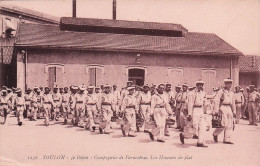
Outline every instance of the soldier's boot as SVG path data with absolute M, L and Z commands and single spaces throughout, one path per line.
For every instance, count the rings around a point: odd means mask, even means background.
M 204 143 L 197 143 L 197 147 L 208 148 L 208 146 L 203 144 Z
M 216 143 L 218 142 L 218 136 L 215 136 L 213 133 L 213 138 Z
M 184 138 L 183 133 L 180 133 L 180 140 L 183 145 L 184 143 Z

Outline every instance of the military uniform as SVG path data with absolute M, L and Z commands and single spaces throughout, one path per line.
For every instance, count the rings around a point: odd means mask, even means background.
M 187 90 L 185 91 L 183 91 L 181 95 L 180 102 L 181 103 L 180 110 L 180 124 L 181 130 L 183 130 L 185 125 L 185 122 L 187 118 L 186 118 L 188 114 L 188 108 L 187 104 L 188 105 L 187 101 L 188 97 L 188 93 Z M 183 86 L 189 87 L 185 84 Z
M 111 118 L 113 114 L 112 109 L 113 97 L 111 93 L 102 93 L 100 100 L 101 105 L 101 109 L 102 121 L 103 121 L 107 124 L 105 124 L 104 133 L 107 134 L 109 133 L 110 129 L 111 122 Z M 107 88 L 105 85 L 104 88 Z
M 226 88 L 222 88 L 218 93 L 216 97 L 216 103 L 215 101 L 216 106 L 214 112 L 214 114 L 219 113 L 221 116 L 222 120 L 221 122 L 222 126 L 225 126 L 222 128 L 216 128 L 214 132 L 213 133 L 214 139 L 217 143 L 217 137 L 223 130 L 224 132 L 224 143 L 232 143 L 232 133 L 234 125 L 234 120 L 233 116 L 236 114 L 236 110 L 235 99 L 233 91 Z M 226 79 L 225 79 L 224 83 L 232 82 L 232 80 Z
M 38 96 L 36 92 L 38 88 L 36 87 L 33 89 L 35 90 L 32 95 L 31 100 L 31 112 L 30 119 L 32 120 L 36 120 L 37 118 L 37 113 L 39 110 L 39 106 L 41 101 L 39 101 L 40 96 Z
M 244 104 L 244 99 L 243 94 L 239 91 L 240 92 L 235 92 L 234 96 L 235 100 L 236 108 L 236 123 L 238 123 L 240 119 L 243 115 L 242 114 L 242 107 Z
M 150 91 L 146 92 L 148 93 L 142 92 L 140 95 L 139 101 L 138 102 L 140 110 L 140 113 L 142 117 L 143 117 L 145 122 L 149 122 L 151 118 L 150 119 L 151 113 L 151 97 L 152 99 L 151 93 Z M 146 130 L 145 129 L 143 124 L 142 127 L 139 129 L 142 131 Z
M 14 104 L 16 107 L 16 112 L 17 110 L 16 114 L 19 127 L 20 126 L 22 125 L 23 121 L 23 114 L 25 107 L 25 99 L 23 95 L 17 95 L 14 99 Z M 22 93 L 20 89 L 18 89 L 17 88 L 16 93 Z
M 257 100 L 260 99 L 260 97 L 258 93 L 259 92 L 254 91 L 250 93 L 249 92 L 248 103 L 248 107 L 249 119 L 249 123 L 252 125 L 257 125 L 256 123 L 257 107 Z
M 42 97 L 43 106 L 45 118 L 45 121 L 44 122 L 46 126 L 49 126 L 49 117 L 51 113 L 51 109 L 53 102 L 52 94 L 45 92 Z M 46 86 L 45 90 L 48 89 Z
M 119 112 L 120 96 L 120 92 L 117 90 L 115 90 L 112 92 L 113 98 L 112 110 L 113 110 L 115 114 L 118 114 Z
M 176 105 L 175 110 L 176 117 L 177 129 L 181 129 L 180 116 L 181 103 L 182 105 L 181 101 L 182 97 L 182 91 L 180 91 L 176 93 L 175 97 L 175 101 Z M 175 87 L 178 88 L 182 88 L 179 86 Z
M 61 103 L 62 109 L 64 120 L 64 124 L 67 124 L 68 115 L 70 112 L 70 104 L 69 106 L 70 98 L 70 94 L 68 92 L 64 92 L 62 95 L 62 105 Z
M 58 92 L 55 93 L 55 92 L 52 93 L 53 103 L 53 113 L 52 117 L 54 120 L 54 117 L 57 122 L 59 120 L 60 112 L 61 105 L 62 101 L 62 95 Z M 57 88 L 56 86 L 55 88 Z
M 31 112 L 31 101 L 33 92 L 32 94 L 30 90 L 27 90 L 27 91 L 24 97 L 25 97 L 25 111 L 26 115 L 25 113 L 24 118 L 25 118 L 29 116 Z
M 8 101 L 10 100 L 10 96 L 9 96 L 6 94 L 5 96 L 1 94 L 0 99 L 0 117 L 4 117 L 4 118 L 3 122 L 1 119 L 1 123 L 4 124 L 5 124 L 7 118 L 7 114 L 10 112 L 10 108 L 8 106 Z M 2 93 L 7 93 L 7 92 L 6 90 L 2 90 Z
M 132 136 L 134 136 L 134 132 L 136 131 L 136 114 L 138 110 L 137 99 L 134 95 L 127 94 L 123 99 L 121 109 L 124 114 L 124 119 L 126 123 L 126 125 L 129 125 L 129 132 L 127 133 L 125 133 L 125 135 Z M 132 90 L 135 88 L 133 87 L 128 87 L 128 90 Z
M 172 114 L 171 108 L 169 104 L 169 102 L 165 93 L 161 94 L 157 93 L 156 94 L 152 96 L 151 103 L 151 113 L 153 113 L 156 124 L 156 125 L 159 129 L 159 135 L 157 139 L 159 141 L 164 141 L 165 128 L 166 120 L 168 113 L 171 114 Z
M 84 92 L 83 93 L 79 93 L 79 91 L 75 96 L 75 103 L 76 101 L 75 108 L 76 111 L 75 116 L 75 120 L 74 125 L 78 125 L 80 127 L 84 127 L 84 123 L 85 111 L 85 96 Z M 80 91 L 84 91 L 85 91 L 85 88 L 81 87 L 79 87 Z

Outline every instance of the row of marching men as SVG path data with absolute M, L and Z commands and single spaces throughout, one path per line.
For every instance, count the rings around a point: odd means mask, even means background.
M 24 108 L 29 108 L 29 118 L 36 121 L 36 113 L 40 110 L 44 110 L 45 123 L 48 127 L 50 118 L 58 120 L 60 116 L 64 116 L 64 123 L 67 123 L 68 118 L 71 116 L 73 124 L 85 128 L 94 132 L 97 127 L 100 133 L 109 134 L 110 130 L 111 119 L 113 116 L 120 117 L 118 120 L 121 125 L 123 135 L 127 136 L 134 137 L 136 129 L 147 132 L 152 140 L 156 139 L 160 142 L 164 142 L 164 136 L 169 136 L 167 121 L 172 114 L 176 114 L 177 128 L 183 133 L 180 133 L 180 139 L 183 144 L 185 138 L 191 138 L 198 139 L 197 147 L 207 147 L 204 142 L 204 138 L 207 126 L 204 114 L 206 113 L 205 108 L 206 95 L 203 89 L 204 81 L 196 81 L 196 87 L 189 87 L 185 84 L 175 87 L 175 92 L 171 91 L 171 84 L 159 84 L 158 87 L 146 85 L 140 89 L 132 86 L 132 82 L 127 82 L 127 85 L 120 93 L 114 84 L 111 92 L 111 87 L 107 85 L 103 86 L 101 93 L 94 92 L 95 87 L 89 86 L 87 89 L 83 86 L 73 86 L 63 89 L 62 93 L 59 93 L 59 87 L 54 87 L 52 93 L 47 86 L 43 91 L 39 88 L 35 87 L 33 92 L 26 91 L 24 99 L 24 106 L 22 106 L 22 97 L 20 88 L 16 90 L 17 96 L 14 98 L 20 98 L 20 101 L 13 100 L 12 108 L 16 107 L 18 120 L 18 124 L 21 125 L 21 116 Z M 216 94 L 214 97 L 214 103 L 213 114 L 218 117 L 217 121 L 213 121 L 218 123 L 217 128 L 213 134 L 214 141 L 218 142 L 218 135 L 223 131 L 225 132 L 223 143 L 232 144 L 231 134 L 234 127 L 234 118 L 237 114 L 237 104 L 235 95 L 231 89 L 232 82 L 229 78 L 224 80 L 225 87 L 221 89 L 216 90 Z M 142 122 L 137 125 L 137 121 Z

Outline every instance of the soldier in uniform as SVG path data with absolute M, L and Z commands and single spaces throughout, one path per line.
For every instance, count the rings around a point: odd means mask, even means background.
M 31 101 L 32 95 L 31 90 L 29 87 L 26 91 L 25 96 L 25 105 L 24 118 L 26 118 L 30 115 L 31 107 Z
M 17 110 L 16 116 L 17 114 L 18 125 L 21 126 L 23 121 L 23 114 L 25 107 L 25 99 L 20 88 L 16 88 L 18 89 L 16 91 L 17 95 L 14 100 L 14 103 L 13 103 L 16 107 L 16 112 Z
M 51 107 L 53 103 L 52 93 L 51 95 L 50 90 L 50 88 L 49 87 L 45 87 L 45 91 L 42 97 L 42 103 L 44 111 L 45 119 L 44 123 L 45 123 L 46 126 L 49 126 L 49 117 L 51 113 Z
M 213 133 L 213 137 L 215 142 L 218 142 L 218 135 L 222 132 L 224 131 L 224 139 L 223 143 L 228 144 L 233 144 L 231 136 L 232 136 L 232 132 L 234 127 L 234 118 L 236 114 L 236 110 L 235 99 L 233 91 L 231 89 L 233 80 L 229 79 L 225 79 L 224 81 L 225 87 L 219 91 L 216 97 L 215 108 L 213 114 L 221 116 L 222 120 L 221 122 L 223 127 L 221 128 L 216 128 L 214 132 Z
M 78 89 L 78 87 L 76 86 L 70 86 L 70 90 L 71 92 L 69 100 L 70 109 L 71 113 L 73 116 L 73 117 L 71 121 L 73 125 L 76 125 L 76 107 L 75 109 L 76 105 L 76 99 L 75 97 L 77 93 Z
M 187 88 L 188 90 L 188 86 L 187 84 L 183 84 L 182 87 L 182 92 L 180 102 L 181 102 L 180 111 L 180 125 L 181 129 L 179 130 L 183 131 L 185 124 L 185 122 L 187 118 L 186 118 L 188 114 L 188 109 L 187 105 L 188 105 L 187 101 L 188 97 L 188 93 Z
M 243 106 L 242 104 L 241 113 L 241 117 L 242 119 L 246 119 L 245 115 L 246 103 L 247 103 L 245 94 L 244 93 L 244 89 L 242 88 L 241 87 L 240 91 L 242 95 L 244 102 Z
M 85 111 L 85 93 L 84 95 L 85 88 L 82 86 L 79 87 L 79 91 L 75 96 L 75 103 L 76 103 L 75 107 L 76 111 L 75 116 L 75 120 L 74 125 L 76 125 L 80 127 L 84 127 L 84 123 Z
M 176 94 L 175 97 L 175 102 L 176 104 L 175 111 L 176 116 L 177 128 L 175 128 L 181 130 L 180 116 L 181 102 L 182 95 L 181 86 L 179 86 L 179 85 L 175 87 Z
M 257 103 L 259 99 L 260 101 L 260 96 L 256 90 L 255 91 L 255 87 L 254 85 L 250 85 L 249 88 L 250 88 L 248 100 L 248 107 L 249 117 L 249 121 L 250 125 L 253 125 L 258 126 L 256 121 L 257 109 Z
M 204 115 L 204 108 L 206 99 L 206 95 L 203 90 L 204 81 L 197 81 L 196 84 L 196 90 L 192 93 L 188 95 L 188 114 L 187 119 L 188 121 L 192 121 L 195 132 L 193 136 L 194 139 L 198 139 L 197 146 L 198 147 L 202 147 L 206 148 L 205 142 L 204 139 L 206 131 L 206 119 Z M 183 145 L 184 143 L 184 138 L 189 138 L 187 137 L 186 137 L 185 133 L 180 133 L 180 139 Z
M 143 92 L 141 92 L 140 97 L 139 97 L 137 102 L 139 105 L 140 110 L 139 110 L 141 115 L 144 119 L 145 122 L 149 122 L 150 121 L 151 111 L 151 92 L 149 91 L 149 87 L 150 88 L 148 84 L 147 84 L 143 86 Z M 147 130 L 145 131 L 144 124 L 140 129 L 140 131 L 143 131 L 148 132 Z
M 38 107 L 38 95 L 37 93 L 38 87 L 35 86 L 33 89 L 32 97 L 31 98 L 31 111 L 30 120 L 32 121 L 36 121 L 37 117 Z
M 242 116 L 242 107 L 244 104 L 244 99 L 243 95 L 240 91 L 240 87 L 238 86 L 236 86 L 235 88 L 234 99 L 235 97 L 236 111 L 236 124 L 238 124 L 240 119 Z
M 109 134 L 110 130 L 111 120 L 111 118 L 113 114 L 112 109 L 113 97 L 111 93 L 110 92 L 110 86 L 108 85 L 104 85 L 104 92 L 101 96 L 100 99 L 100 103 L 101 105 L 99 106 L 101 111 L 102 121 L 106 123 L 105 124 L 104 132 L 102 128 L 99 128 L 100 133 Z
M 122 127 L 122 132 L 124 136 L 127 135 L 130 137 L 135 137 L 134 133 L 136 130 L 136 114 L 138 110 L 137 100 L 134 95 L 134 93 L 135 87 L 129 87 L 127 88 L 128 92 L 123 99 L 121 109 L 122 113 L 123 111 L 125 122 L 126 120 L 126 125 L 130 126 L 129 127 L 129 131 L 127 134 L 123 128 Z
M 151 92 L 152 97 L 155 93 L 156 95 L 156 85 L 154 84 L 153 83 L 150 90 Z
M 157 128 L 159 128 L 159 135 L 157 139 L 158 142 L 165 142 L 164 140 L 165 130 L 165 126 L 168 113 L 170 116 L 172 113 L 172 111 L 168 101 L 167 97 L 164 92 L 165 88 L 165 85 L 163 84 L 159 84 L 157 89 L 157 93 L 156 94 L 152 96 L 151 103 L 151 113 L 153 114 L 156 124 Z M 150 137 L 153 141 L 154 139 L 154 135 L 151 133 L 153 132 L 149 132 Z
M 94 119 L 98 114 L 97 106 L 99 99 L 98 101 L 98 96 L 94 94 L 94 88 L 96 87 L 92 86 L 89 86 L 87 90 L 88 90 L 88 94 L 87 94 L 85 99 L 86 109 L 88 117 L 88 122 L 89 126 L 86 126 L 87 130 L 88 128 L 94 132 L 96 127 L 95 122 L 94 124 Z
M 8 106 L 8 101 L 10 100 L 10 96 L 7 95 L 7 91 L 4 89 L 0 92 L 2 93 L 0 97 L 0 117 L 4 117 L 3 118 L 5 119 L 2 121 L 2 118 L 1 119 L 1 124 L 5 124 L 6 123 L 7 115 L 8 114 L 10 113 L 10 108 Z
M 70 95 L 68 89 L 69 91 L 68 87 L 64 87 L 64 93 L 62 95 L 62 108 L 64 120 L 64 124 L 67 124 L 68 115 L 70 112 L 70 108 L 69 104 L 70 100 Z
M 56 86 L 54 86 L 52 95 L 53 101 L 53 110 L 52 119 L 55 119 L 57 121 L 59 120 L 60 112 L 61 105 L 62 101 L 62 97 L 58 90 L 59 90 L 59 88 L 56 84 Z
M 117 86 L 115 85 L 113 85 L 113 90 L 112 94 L 113 96 L 113 100 L 112 109 L 115 115 L 117 115 L 119 112 L 120 96 L 120 92 L 117 90 Z
M 173 111 L 173 106 L 175 103 L 174 102 L 175 98 L 174 100 L 174 94 L 171 89 L 171 84 L 168 83 L 167 82 L 166 87 L 164 92 L 170 105 Z M 165 136 L 170 136 L 169 133 L 168 126 L 169 125 L 165 124 Z
M 121 90 L 121 95 L 120 99 L 121 99 L 120 101 L 121 105 L 124 98 L 128 93 L 128 92 L 127 88 L 132 86 L 133 82 L 132 84 L 132 81 L 127 81 L 127 83 L 126 87 Z

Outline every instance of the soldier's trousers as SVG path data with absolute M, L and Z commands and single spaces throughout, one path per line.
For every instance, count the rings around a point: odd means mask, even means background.
M 87 108 L 88 122 L 90 130 L 91 130 L 94 125 L 95 127 L 94 118 L 96 117 L 97 113 L 97 106 L 95 105 L 87 105 L 86 108 Z
M 168 114 L 165 108 L 155 108 L 154 111 L 154 117 L 156 124 L 156 126 L 159 128 L 160 132 L 159 130 L 159 135 L 157 139 L 163 140 L 164 139 L 165 129 L 166 119 Z
M 231 106 L 229 105 L 221 105 L 220 108 L 220 112 L 222 115 L 222 126 L 225 126 L 222 128 L 216 128 L 214 132 L 213 133 L 214 136 L 218 136 L 220 133 L 224 131 L 224 142 L 232 142 L 233 124 L 234 126 L 233 121 L 233 113 L 231 109 Z
M 151 109 L 150 111 L 151 107 L 150 105 L 142 105 L 141 103 L 140 108 L 140 114 L 141 112 L 143 119 L 144 117 L 144 122 L 148 122 L 150 121 Z M 146 123 L 144 123 L 142 127 L 141 126 L 140 131 L 144 131 L 145 129 L 144 128 L 144 124 Z
M 69 105 L 65 103 L 62 103 L 62 107 L 63 115 L 65 122 L 68 118 L 68 115 L 70 111 L 69 109 Z
M 38 109 L 37 103 L 33 103 L 31 108 L 31 112 L 30 117 L 31 118 L 35 120 L 37 119 L 37 115 Z
M 116 103 L 112 104 L 112 109 L 117 115 L 119 112 L 119 104 L 114 104 Z
M 44 120 L 45 125 L 49 125 L 49 118 L 51 111 L 51 104 L 49 103 L 44 103 L 43 106 L 44 111 L 45 115 L 44 113 L 45 117 L 45 122 Z
M 85 105 L 82 103 L 77 103 L 76 106 L 75 120 L 75 124 L 79 126 L 79 127 L 83 127 L 84 125 L 85 111 Z
M 242 114 L 242 104 L 240 103 L 238 104 L 236 104 L 236 123 L 238 123 L 240 119 L 243 115 Z
M 106 121 L 106 127 L 104 128 L 104 132 L 109 132 L 110 130 L 111 122 L 111 118 L 113 114 L 113 112 L 111 108 L 111 106 L 107 105 L 102 105 L 101 109 L 102 117 L 103 115 L 103 120 Z
M 133 133 L 136 129 L 136 113 L 134 108 L 126 108 L 125 112 L 125 116 L 126 124 L 127 122 L 130 126 L 129 134 L 133 134 Z
M 184 129 L 185 123 L 187 119 L 188 111 L 187 109 L 181 108 L 180 110 L 180 114 L 179 121 L 181 129 Z
M 252 124 L 256 123 L 257 108 L 256 103 L 257 102 L 248 102 L 248 107 L 249 119 L 249 123 Z
M 5 123 L 6 121 L 7 115 L 9 111 L 8 105 L 7 104 L 5 105 L 1 105 L 0 108 L 0 115 L 1 121 L 0 122 L 3 123 L 1 122 Z M 4 118 L 2 121 L 2 116 Z
M 16 111 L 18 112 L 16 114 L 18 123 L 23 122 L 23 118 L 24 106 L 17 106 Z
M 198 137 L 198 143 L 203 144 L 204 144 L 204 140 L 206 131 L 206 119 L 204 115 L 203 107 L 194 107 L 193 110 L 192 116 L 193 126 L 195 131 L 195 135 L 199 136 Z
M 56 103 L 53 108 L 53 117 L 54 115 L 53 119 L 54 117 L 57 121 L 59 119 L 60 111 L 60 105 L 56 105 Z
M 181 128 L 180 119 L 180 108 L 176 106 L 176 112 L 175 110 L 176 116 L 176 121 L 178 129 L 180 126 Z

